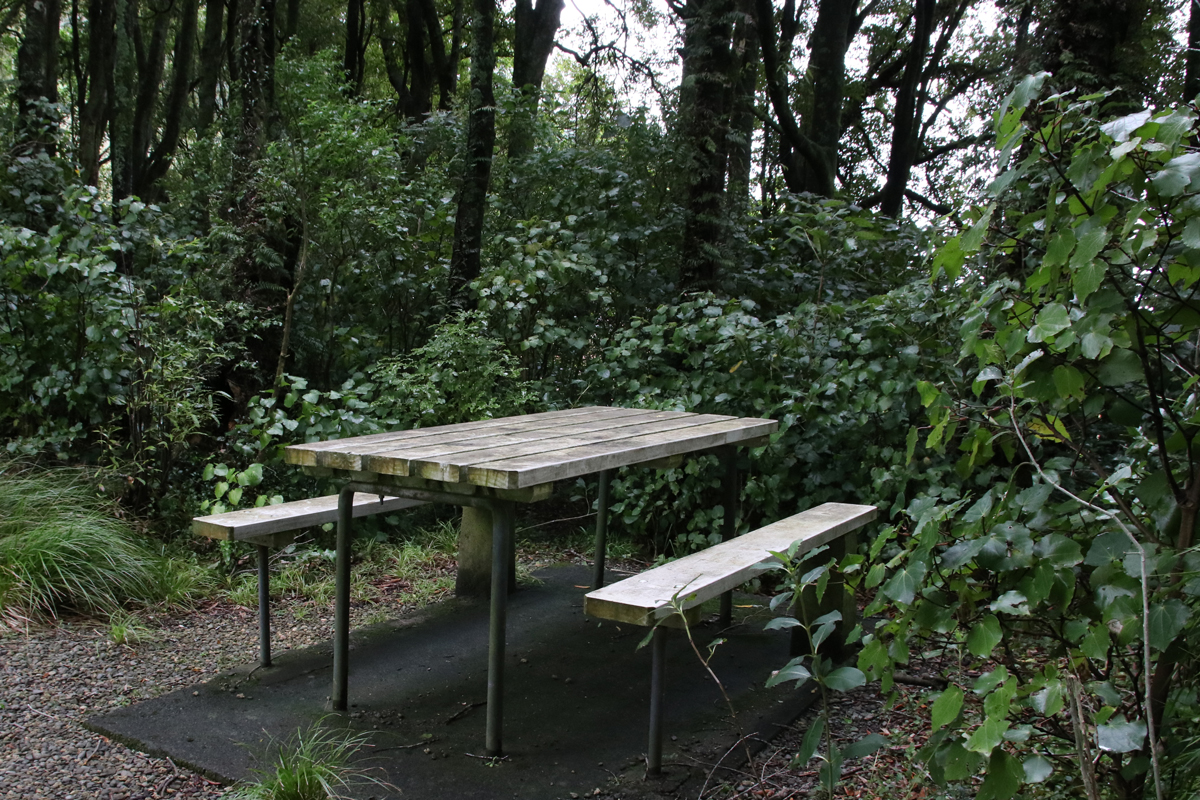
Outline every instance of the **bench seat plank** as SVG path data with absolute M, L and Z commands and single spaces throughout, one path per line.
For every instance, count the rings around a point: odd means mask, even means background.
M 338 511 L 338 495 L 322 497 L 246 509 L 194 518 L 192 524 L 193 533 L 219 540 L 240 540 L 253 539 L 273 534 L 336 522 Z M 376 494 L 355 493 L 353 512 L 354 518 L 400 510 L 422 505 L 424 501 L 401 498 L 386 497 L 381 500 Z
M 678 595 L 685 611 L 735 588 L 766 571 L 761 563 L 774 560 L 769 551 L 784 552 L 796 541 L 802 542 L 800 552 L 812 550 L 875 519 L 878 511 L 874 506 L 850 504 L 827 503 L 820 506 L 594 591 L 585 595 L 584 610 L 586 615 L 646 627 L 675 614 L 671 599 Z

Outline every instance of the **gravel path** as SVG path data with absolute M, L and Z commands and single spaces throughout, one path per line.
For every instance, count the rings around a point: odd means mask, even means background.
M 152 798 L 219 798 L 228 789 L 173 763 L 169 759 L 150 757 L 84 728 L 82 721 L 105 710 L 206 681 L 223 669 L 254 661 L 257 653 L 257 611 L 214 601 L 193 613 L 147 619 L 141 641 L 117 645 L 110 640 L 108 627 L 77 619 L 0 638 L 0 798 L 17 800 L 102 798 L 106 800 L 148 800 Z M 273 645 L 279 650 L 327 641 L 332 635 L 332 620 L 301 604 L 275 604 Z M 380 613 L 379 605 L 354 609 L 352 624 Z

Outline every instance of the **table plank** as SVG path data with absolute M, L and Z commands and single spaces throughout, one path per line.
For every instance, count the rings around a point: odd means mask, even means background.
M 800 542 L 800 553 L 808 552 L 877 518 L 877 508 L 869 505 L 827 503 L 817 507 L 607 586 L 585 595 L 585 614 L 592 616 L 647 626 L 674 614 L 673 599 L 677 597 L 682 609 L 692 608 L 724 593 L 767 571 L 765 564 L 776 561 L 771 552 L 785 552 L 794 542 Z
M 334 439 L 294 445 L 285 448 L 284 455 L 285 462 L 305 466 L 317 466 L 316 454 L 325 451 L 336 451 L 394 441 L 398 442 L 444 434 L 448 431 L 460 432 L 483 431 L 499 427 L 517 427 L 525 425 L 537 425 L 572 417 L 578 417 L 594 414 L 599 410 L 618 412 L 612 416 L 640 412 L 633 409 L 616 409 L 609 407 L 583 407 L 530 414 L 519 417 L 504 417 L 450 425 L 385 432 L 341 439 Z
M 466 480 L 473 484 L 498 488 L 521 488 L 559 480 L 569 479 L 601 471 L 674 455 L 692 452 L 768 435 L 779 427 L 776 420 L 734 418 L 683 429 L 683 434 L 676 430 L 666 431 L 604 443 L 592 444 L 531 455 L 498 459 L 491 462 L 470 464 Z
M 681 431 L 709 423 L 736 419 L 730 417 L 715 415 L 687 415 L 649 422 L 615 426 L 611 422 L 599 430 L 564 436 L 554 436 L 506 445 L 490 446 L 484 442 L 477 447 L 424 456 L 414 451 L 402 450 L 371 456 L 366 459 L 367 470 L 374 472 L 417 475 L 431 479 L 455 482 L 470 481 L 466 470 L 474 464 L 496 460 L 550 453 L 585 445 L 624 440 L 656 432 Z
M 353 447 L 351 452 L 317 452 L 317 465 L 337 469 L 381 471 L 367 467 L 367 459 L 372 456 L 386 458 L 394 454 L 401 459 L 428 458 L 490 447 L 511 446 L 526 442 L 614 428 L 662 419 L 676 419 L 691 416 L 681 412 L 645 410 L 641 413 L 597 413 L 513 426 L 499 426 L 480 431 L 448 431 L 439 435 L 399 442 L 392 441 Z

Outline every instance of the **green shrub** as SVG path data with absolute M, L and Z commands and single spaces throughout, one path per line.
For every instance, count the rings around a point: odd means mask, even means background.
M 150 550 L 126 523 L 113 516 L 110 507 L 93 492 L 76 471 L 66 469 L 38 472 L 7 467 L 0 468 L 0 617 L 11 626 L 40 618 L 55 618 L 62 610 L 90 614 L 111 614 L 127 603 L 149 604 L 169 598 L 176 603 L 182 602 L 202 585 L 201 575 L 194 566 L 168 559 Z

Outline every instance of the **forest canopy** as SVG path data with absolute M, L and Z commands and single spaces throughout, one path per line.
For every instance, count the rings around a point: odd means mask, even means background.
M 306 496 L 330 488 L 281 464 L 288 443 L 597 403 L 780 419 L 770 444 L 743 456 L 742 531 L 825 501 L 875 503 L 888 521 L 870 541 L 835 563 L 882 621 L 860 639 L 859 671 L 887 691 L 912 656 L 935 649 L 976 670 L 973 685 L 951 685 L 932 698 L 931 739 L 917 755 L 934 783 L 966 783 L 984 800 L 1037 791 L 1098 797 L 1195 796 L 1200 768 L 1197 598 L 1200 594 L 1200 150 L 1200 3 L 1169 0 L 634 0 L 572 10 L 561 0 L 13 0 L 1 5 L 4 158 L 0 204 L 0 424 L 10 458 L 87 468 L 97 488 L 161 540 L 181 539 L 191 516 Z M 614 521 L 656 554 L 678 555 L 719 540 L 723 512 L 705 500 L 722 478 L 714 457 L 681 468 L 613 478 Z

